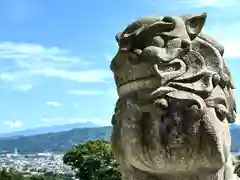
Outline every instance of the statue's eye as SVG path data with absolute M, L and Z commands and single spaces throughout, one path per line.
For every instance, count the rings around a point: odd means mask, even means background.
M 128 59 L 128 61 L 132 64 L 139 64 L 140 62 L 140 61 L 137 55 L 133 53 L 130 54 L 132 55 L 129 55 L 127 59 Z
M 151 44 L 151 45 L 156 46 L 162 48 L 163 48 L 165 44 L 164 39 L 160 36 L 157 36 L 153 37 Z
M 226 118 L 227 114 L 227 110 L 225 106 L 221 104 L 217 105 L 217 107 L 215 109 L 216 114 L 219 120 L 222 121 Z
M 172 17 L 164 16 L 166 17 L 163 17 L 162 21 L 163 21 L 167 23 L 173 23 L 174 21 Z

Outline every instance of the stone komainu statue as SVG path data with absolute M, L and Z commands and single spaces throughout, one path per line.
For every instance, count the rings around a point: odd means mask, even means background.
M 177 16 L 153 17 L 139 19 L 131 24 L 121 33 L 116 36 L 116 40 L 119 46 L 118 52 L 112 61 L 110 67 L 114 74 L 116 84 L 119 97 L 112 120 L 113 130 L 111 139 L 113 152 L 121 168 L 123 180 L 234 180 L 239 178 L 233 173 L 232 159 L 230 154 L 231 138 L 228 123 L 235 121 L 236 111 L 235 101 L 232 92 L 234 87 L 230 73 L 223 58 L 224 48 L 214 40 L 201 32 L 206 19 L 206 13 L 201 14 Z

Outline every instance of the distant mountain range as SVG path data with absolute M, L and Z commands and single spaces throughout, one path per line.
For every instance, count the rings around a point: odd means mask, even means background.
M 27 129 L 22 131 L 14 132 L 10 133 L 0 134 L 0 139 L 5 138 L 10 138 L 20 136 L 31 136 L 40 134 L 51 133 L 57 132 L 68 131 L 72 129 L 79 128 L 81 128 L 100 127 L 100 126 L 91 122 L 86 122 L 84 123 L 77 123 L 61 125 L 57 125 L 48 127 L 40 127 L 32 129 Z
M 13 152 L 16 147 L 20 153 L 25 154 L 42 152 L 46 151 L 57 152 L 64 152 L 69 149 L 74 145 L 77 144 L 82 143 L 89 140 L 95 140 L 102 139 L 109 140 L 110 135 L 111 133 L 112 127 L 108 127 L 85 128 L 83 128 L 73 129 L 69 131 L 65 131 L 54 133 L 50 133 L 31 136 L 23 136 L 0 139 L 0 153 L 7 152 Z
M 16 136 L 16 135 L 9 137 L 0 139 L 0 153 L 7 152 L 13 152 L 16 147 L 20 153 L 36 153 L 45 151 L 60 152 L 65 152 L 73 146 L 73 145 L 85 142 L 89 140 L 93 140 L 102 139 L 109 140 L 111 134 L 112 128 L 111 126 L 103 127 L 77 128 L 67 131 L 58 132 L 42 134 L 29 136 L 21 132 L 23 136 Z M 232 152 L 240 152 L 240 140 L 239 142 L 240 134 L 240 125 L 231 125 L 230 127 L 232 139 Z M 56 131 L 56 128 L 52 129 Z M 59 127 L 58 130 L 62 130 Z M 67 128 L 62 128 L 65 130 Z M 28 133 L 31 131 L 27 131 Z M 66 126 L 69 127 L 71 126 Z

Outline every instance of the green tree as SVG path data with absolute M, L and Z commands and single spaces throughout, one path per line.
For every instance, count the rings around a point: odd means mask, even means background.
M 0 180 L 25 180 L 25 179 L 22 174 L 13 170 L 7 171 L 6 169 L 2 169 L 0 173 Z
M 25 177 L 23 174 L 23 173 L 15 171 L 15 170 L 12 169 L 8 170 L 4 169 L 0 171 L 0 180 L 70 180 L 63 177 L 60 177 L 60 175 L 55 175 L 55 174 L 51 176 L 34 175 L 32 175 Z
M 120 180 L 121 176 L 118 165 L 115 161 L 113 154 L 112 154 L 109 142 L 104 140 L 99 140 L 93 141 L 91 140 L 83 144 L 80 144 L 75 146 L 69 151 L 64 155 L 63 160 L 64 163 L 71 166 L 76 172 L 76 177 L 82 180 Z
M 0 175 L 0 179 L 3 180 L 11 180 L 11 176 L 10 175 L 5 168 L 1 170 Z
M 234 164 L 235 166 L 235 172 L 240 178 L 240 156 L 236 157 L 235 158 Z

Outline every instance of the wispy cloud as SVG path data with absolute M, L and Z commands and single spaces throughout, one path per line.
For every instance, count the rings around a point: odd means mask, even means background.
M 183 4 L 187 5 L 188 8 L 197 7 L 205 7 L 222 8 L 227 8 L 235 6 L 240 1 L 236 0 L 227 0 L 229 1 L 223 0 L 180 0 L 176 2 L 178 2 L 178 3 L 183 5 Z
M 235 124 L 240 125 L 240 117 L 238 112 L 236 119 Z
M 55 107 L 59 107 L 63 105 L 62 103 L 56 102 L 46 102 L 46 105 Z
M 38 78 L 43 77 L 61 78 L 62 79 L 78 82 L 87 82 L 91 83 L 98 82 L 105 82 L 112 74 L 106 69 L 92 69 L 89 67 L 90 63 L 81 59 L 77 56 L 73 56 L 67 50 L 56 47 L 47 47 L 42 45 L 36 44 L 22 43 L 4 42 L 0 43 L 0 79 L 7 85 L 13 86 L 17 89 L 24 90 L 30 90 L 30 85 L 33 86 L 37 83 Z M 24 86 L 28 85 L 28 88 L 21 88 Z
M 114 55 L 106 53 L 105 52 L 104 56 L 108 61 L 112 61 L 112 60 L 114 56 Z
M 110 125 L 111 121 L 111 119 L 104 119 L 94 118 L 88 119 L 88 118 L 72 117 L 52 117 L 48 118 L 42 118 L 42 121 L 49 124 L 51 123 L 52 124 L 66 124 L 67 121 L 68 124 L 75 123 L 82 123 L 91 122 L 101 126 L 105 126 Z
M 187 13 L 193 13 L 199 10 L 204 11 L 211 12 L 216 16 L 226 14 L 230 14 L 238 12 L 238 0 L 227 0 L 229 1 L 223 0 L 175 0 L 165 1 L 163 4 L 161 0 L 135 0 L 135 1 L 144 3 L 144 5 L 150 6 L 155 9 L 159 10 L 159 7 L 161 7 L 161 5 L 163 5 L 165 10 L 162 10 L 166 13 L 170 12 L 174 14 L 180 14 L 182 10 L 186 12 Z M 221 10 L 225 10 L 225 12 L 220 12 L 218 11 L 223 11 Z M 159 14 L 159 11 L 156 11 L 158 12 L 154 14 Z M 214 12 L 211 10 L 217 11 L 219 12 Z
M 73 103 L 73 106 L 78 107 L 80 105 L 77 103 Z
M 69 89 L 68 94 L 75 95 L 96 95 L 105 94 L 106 92 L 99 90 L 70 90 Z
M 6 121 L 3 123 L 11 128 L 21 127 L 22 126 L 22 122 L 20 121 Z
M 237 33 L 235 33 L 240 31 L 240 22 L 228 24 L 230 23 L 228 22 L 224 22 L 220 24 L 213 24 L 207 28 L 205 29 L 206 33 L 212 36 L 213 37 L 223 45 L 225 50 L 224 56 L 227 58 L 239 58 L 240 56 L 240 50 L 239 52 L 240 46 L 240 35 Z
M 32 73 L 32 74 L 37 75 L 41 75 L 47 77 L 55 77 L 69 80 L 78 82 L 93 83 L 106 82 L 106 79 L 111 75 L 109 71 L 107 70 L 96 70 L 78 71 L 60 70 L 51 68 L 47 68 L 45 69 L 39 69 L 33 72 Z
M 118 98 L 117 91 L 118 90 L 113 89 L 105 90 L 101 90 L 85 89 L 80 89 L 76 90 L 70 90 L 69 89 L 68 94 L 73 95 L 81 95 L 79 96 L 84 95 L 84 96 L 88 95 L 90 96 L 93 95 L 108 95 L 106 96 L 111 97 Z
M 19 85 L 15 85 L 11 88 L 14 90 L 26 92 L 24 91 L 28 91 L 33 88 L 34 85 L 32 84 L 17 84 Z

